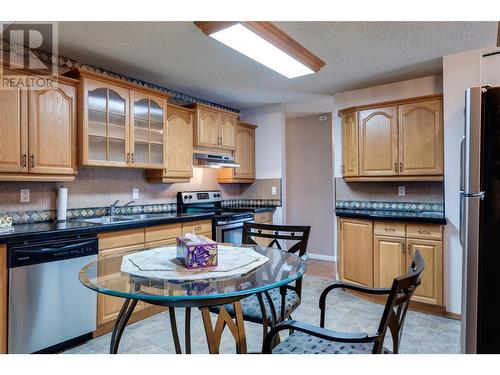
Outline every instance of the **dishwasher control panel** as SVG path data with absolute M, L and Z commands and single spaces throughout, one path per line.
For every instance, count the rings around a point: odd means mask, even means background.
M 35 264 L 43 263 L 86 256 L 98 253 L 98 241 L 96 237 L 90 237 L 86 238 L 79 238 L 59 239 L 51 241 L 36 242 L 19 245 L 13 245 L 8 248 L 8 267 L 12 268 Z

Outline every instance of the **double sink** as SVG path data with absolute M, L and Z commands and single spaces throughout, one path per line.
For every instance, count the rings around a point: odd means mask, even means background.
M 75 221 L 97 224 L 102 224 L 102 225 L 118 223 L 123 222 L 137 221 L 159 219 L 168 218 L 172 217 L 172 213 L 159 213 L 155 214 L 151 213 L 149 214 L 123 215 L 105 216 L 90 218 L 86 218 L 78 219 Z

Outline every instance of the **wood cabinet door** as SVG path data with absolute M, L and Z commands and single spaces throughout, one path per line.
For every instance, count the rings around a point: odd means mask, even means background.
M 400 116 L 399 121 L 399 173 L 402 175 L 443 175 L 443 129 L 442 106 L 442 100 L 433 100 L 431 101 L 402 105 L 399 109 Z
M 29 163 L 30 173 L 63 174 L 76 174 L 76 131 L 76 87 L 59 82 L 57 87 L 40 90 L 33 90 L 29 92 Z
M 27 162 L 28 154 L 28 118 L 27 91 L 19 89 L 13 90 L 0 90 L 0 172 L 28 172 L 28 166 Z
M 406 255 L 405 238 L 398 237 L 376 236 L 374 238 L 374 288 L 390 288 L 395 278 L 405 274 L 407 268 L 406 261 Z
M 197 146 L 215 148 L 219 148 L 219 116 L 216 112 L 203 109 L 198 109 L 197 118 L 196 131 L 197 129 Z
M 167 143 L 167 147 L 166 167 L 164 173 L 165 177 L 186 177 L 191 178 L 193 175 L 193 158 L 192 154 L 193 146 L 193 117 L 191 111 L 185 111 L 175 108 L 168 107 Z
M 239 168 L 234 169 L 234 174 L 236 178 L 251 179 L 255 179 L 255 129 L 238 125 L 236 132 L 236 141 L 235 162 L 241 165 Z
M 418 286 L 412 299 L 413 300 L 430 304 L 438 305 L 442 305 L 443 301 L 443 281 L 442 258 L 442 241 L 415 239 L 407 239 L 407 254 L 406 259 L 407 267 L 409 267 L 411 263 L 416 250 L 419 250 L 425 261 L 425 267 L 421 277 L 421 284 Z
M 137 168 L 148 169 L 163 169 L 165 164 L 166 156 L 166 146 L 167 102 L 165 98 L 160 97 L 140 92 L 130 91 L 130 125 L 129 166 Z
M 398 146 L 398 140 L 397 107 L 381 108 L 361 111 L 359 114 L 359 170 L 361 176 L 390 176 L 397 175 L 399 170 L 397 150 Z
M 81 121 L 79 138 L 81 136 L 81 164 L 92 166 L 102 166 L 125 167 L 129 166 L 130 154 L 129 148 L 130 144 L 129 139 L 130 121 L 129 117 L 130 109 L 130 90 L 101 81 L 83 78 L 81 85 L 80 113 Z
M 343 218 L 340 222 L 340 269 L 341 279 L 344 281 L 373 288 L 373 239 L 372 222 L 368 220 L 348 219 Z
M 236 134 L 237 122 L 235 117 L 224 115 L 219 115 L 220 128 L 219 129 L 220 145 L 219 147 L 223 149 L 234 150 L 236 147 Z
M 115 321 L 123 305 L 124 299 L 107 295 L 98 292 L 97 299 L 97 324 L 98 326 L 111 321 Z M 145 247 L 142 243 L 141 245 L 137 245 L 99 251 L 99 259 L 110 258 L 112 263 L 107 264 L 114 269 L 116 269 L 116 264 L 121 264 L 123 258 L 119 255 L 123 255 L 131 252 L 135 252 Z M 125 278 L 118 280 L 111 280 L 104 284 L 104 286 L 110 289 L 125 289 L 130 288 L 130 285 Z M 104 264 L 99 264 L 98 273 L 107 273 Z M 134 313 L 138 311 L 143 307 L 143 303 L 139 302 L 134 310 Z
M 341 171 L 343 176 L 358 176 L 359 171 L 358 168 L 358 141 L 359 143 L 358 133 L 357 112 L 349 113 L 342 116 L 342 162 Z

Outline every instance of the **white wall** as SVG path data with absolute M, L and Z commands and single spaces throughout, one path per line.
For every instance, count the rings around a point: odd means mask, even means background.
M 500 53 L 497 54 L 483 57 L 482 61 L 481 72 L 481 84 L 483 85 L 500 86 Z M 482 51 L 483 53 L 486 52 L 490 53 L 493 52 L 500 52 L 500 49 L 496 48 L 489 51 Z
M 444 232 L 444 272 L 445 278 L 444 282 L 445 300 L 448 312 L 461 313 L 462 252 L 459 236 L 459 196 L 460 174 L 460 145 L 464 132 L 464 108 L 465 104 L 464 93 L 466 88 L 480 84 L 480 69 L 481 57 L 479 51 L 467 52 L 443 57 L 444 120 L 444 158 L 445 180 L 445 207 L 447 222 Z
M 334 261 L 334 241 L 333 232 L 334 222 L 332 209 L 334 196 L 332 182 L 332 151 L 331 134 L 332 130 L 331 113 L 329 113 L 324 121 L 319 121 L 319 114 L 286 119 L 286 154 L 287 198 L 286 207 L 287 211 L 286 222 L 291 225 L 311 225 L 311 231 L 308 246 L 308 254 L 312 258 Z
M 282 178 L 282 201 L 283 207 L 276 209 L 273 219 L 276 224 L 284 223 L 286 215 L 286 152 L 285 129 L 286 119 L 285 112 L 285 108 L 283 104 L 275 104 L 248 109 L 241 111 L 241 120 L 249 122 L 258 125 L 256 132 L 256 178 Z

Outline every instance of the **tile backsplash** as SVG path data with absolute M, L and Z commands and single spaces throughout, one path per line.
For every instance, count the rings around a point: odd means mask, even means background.
M 189 183 L 164 184 L 148 183 L 145 178 L 143 170 L 133 169 L 80 167 L 75 181 L 62 183 L 50 182 L 0 182 L 0 213 L 5 212 L 51 210 L 56 208 L 57 188 L 62 185 L 68 188 L 68 209 L 98 207 L 106 207 L 118 199 L 122 205 L 132 199 L 132 188 L 139 188 L 139 199 L 135 199 L 134 205 L 150 205 L 172 203 L 176 202 L 176 192 L 186 190 L 201 190 L 220 189 L 224 199 L 230 200 L 239 199 L 268 199 L 281 200 L 281 179 L 261 179 L 252 184 L 217 184 L 217 170 L 206 168 L 194 168 L 193 177 Z M 20 203 L 20 188 L 30 188 L 30 203 Z M 277 186 L 277 195 L 271 195 L 271 186 Z
M 341 178 L 336 178 L 336 201 L 361 201 L 384 202 L 409 202 L 432 203 L 444 204 L 444 187 L 443 182 L 365 182 L 347 183 Z M 398 196 L 398 186 L 405 186 L 405 196 Z

